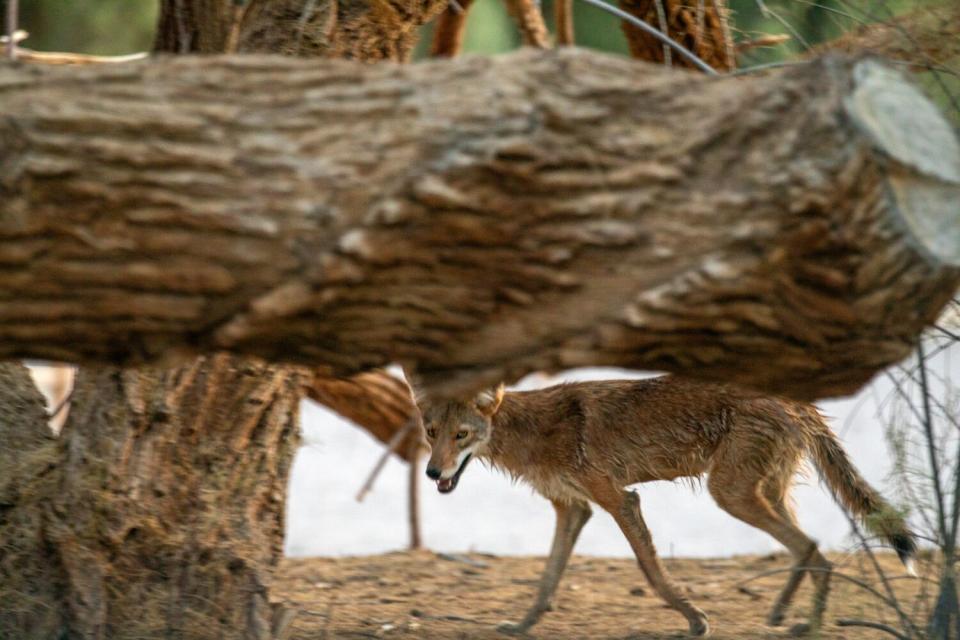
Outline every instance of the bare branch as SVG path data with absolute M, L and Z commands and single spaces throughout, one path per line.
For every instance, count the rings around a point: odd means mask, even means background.
M 19 18 L 18 14 L 19 4 L 19 0 L 7 0 L 6 5 L 6 52 L 8 60 L 16 60 L 17 56 L 17 34 Z
M 843 627 L 862 627 L 874 629 L 886 632 L 899 640 L 911 640 L 911 638 L 888 625 L 877 622 L 868 621 L 853 619 L 838 619 L 836 622 L 837 625 Z

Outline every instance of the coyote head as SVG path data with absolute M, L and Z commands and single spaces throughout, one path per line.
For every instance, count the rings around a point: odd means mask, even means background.
M 431 455 L 426 471 L 427 476 L 436 481 L 439 492 L 448 493 L 455 489 L 464 470 L 471 459 L 486 446 L 491 436 L 491 419 L 499 407 L 504 393 L 503 384 L 494 389 L 481 393 L 472 401 L 450 401 L 439 403 L 421 403 L 423 421 L 427 439 L 431 447 Z

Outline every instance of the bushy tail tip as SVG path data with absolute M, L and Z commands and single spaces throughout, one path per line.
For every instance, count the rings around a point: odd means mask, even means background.
M 917 547 L 913 536 L 907 533 L 898 533 L 889 536 L 889 540 L 905 568 L 908 575 L 912 577 L 917 577 L 915 557 L 916 557 Z

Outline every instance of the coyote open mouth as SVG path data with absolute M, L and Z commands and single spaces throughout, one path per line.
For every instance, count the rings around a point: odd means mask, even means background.
M 437 481 L 437 488 L 440 493 L 450 493 L 456 488 L 460 477 L 472 457 L 472 454 L 468 454 L 464 459 L 457 471 L 451 478 L 442 478 Z

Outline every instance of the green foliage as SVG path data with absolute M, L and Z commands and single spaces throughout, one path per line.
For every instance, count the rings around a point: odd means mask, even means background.
M 158 4 L 157 0 L 20 0 L 20 27 L 31 34 L 23 46 L 34 49 L 112 55 L 149 50 L 152 42 Z
M 151 44 L 158 0 L 21 0 L 21 26 L 32 34 L 26 46 L 37 49 L 106 54 L 117 54 L 148 50 Z M 815 44 L 835 38 L 861 23 L 887 17 L 942 0 L 729 0 L 738 39 L 750 39 L 762 34 L 789 34 L 793 40 L 780 47 L 759 50 L 749 55 L 750 62 L 769 62 L 783 59 L 803 50 L 806 44 Z M 502 0 L 478 0 L 470 14 L 465 49 L 469 53 L 489 54 L 501 52 L 517 47 L 517 33 L 505 11 Z M 618 53 L 626 53 L 626 44 L 617 19 L 598 9 L 575 0 L 577 42 L 582 46 Z M 544 13 L 553 16 L 553 0 L 543 0 Z M 427 46 L 421 45 L 420 56 Z

